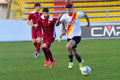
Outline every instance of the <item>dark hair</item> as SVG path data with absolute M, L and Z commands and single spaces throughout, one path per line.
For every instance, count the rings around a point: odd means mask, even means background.
M 49 12 L 49 9 L 47 8 L 43 8 L 43 12 Z
M 72 4 L 68 4 L 67 3 L 66 8 L 73 8 L 73 5 Z
M 40 3 L 35 3 L 34 8 L 40 6 L 41 6 Z

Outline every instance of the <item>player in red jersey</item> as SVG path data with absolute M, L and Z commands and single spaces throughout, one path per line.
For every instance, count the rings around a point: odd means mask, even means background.
M 42 32 L 41 29 L 41 25 L 38 25 L 40 26 L 36 28 L 34 25 L 37 23 L 38 19 L 38 18 L 43 14 L 39 12 L 40 10 L 41 5 L 39 3 L 35 3 L 34 7 L 34 11 L 30 13 L 28 17 L 27 24 L 28 24 L 32 26 L 31 29 L 32 41 L 34 45 L 36 48 L 35 54 L 35 58 L 37 58 L 39 55 L 41 51 L 40 49 L 41 41 Z M 32 23 L 30 22 L 32 19 Z M 38 41 L 35 40 L 38 39 Z
M 46 68 L 49 64 L 49 59 L 51 61 L 50 66 L 50 68 L 53 68 L 53 65 L 55 61 L 55 59 L 53 59 L 52 54 L 51 50 L 50 52 L 50 47 L 53 42 L 54 42 L 56 34 L 55 33 L 55 24 L 57 20 L 57 18 L 53 18 L 49 16 L 49 12 L 48 8 L 44 8 L 43 11 L 42 15 L 38 20 L 38 24 L 37 22 L 36 27 L 39 25 L 41 25 L 43 30 L 43 42 L 42 49 L 44 53 L 46 60 L 44 65 Z

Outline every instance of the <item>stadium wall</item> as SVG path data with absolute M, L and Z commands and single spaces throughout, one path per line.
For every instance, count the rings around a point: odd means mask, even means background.
M 0 27 L 1 25 L 0 34 L 0 42 L 18 41 L 31 41 L 31 26 L 27 25 L 27 22 L 23 20 L 8 20 L 0 19 Z M 104 39 L 108 38 L 106 39 L 115 38 L 120 38 L 120 23 L 91 23 L 91 27 L 87 28 L 86 27 L 82 27 L 82 39 Z M 57 41 L 61 33 L 61 25 L 57 27 L 56 28 L 56 39 Z M 66 40 L 66 36 L 64 36 L 63 35 L 62 40 Z M 87 23 L 81 23 L 81 26 L 83 26 Z
M 91 26 L 87 28 L 88 27 L 82 27 L 82 38 L 85 39 L 107 39 L 120 38 L 120 23 L 91 23 Z M 82 25 L 85 24 L 84 22 Z
M 18 20 L 8 20 L 0 19 L 0 29 L 1 27 L 0 32 L 0 42 L 4 42 L 8 41 L 6 42 L 11 41 L 26 41 L 31 40 L 31 38 L 30 33 L 31 35 L 30 30 L 30 26 L 28 26 L 26 21 Z

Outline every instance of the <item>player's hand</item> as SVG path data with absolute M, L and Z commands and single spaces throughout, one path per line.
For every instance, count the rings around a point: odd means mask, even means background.
M 32 29 L 34 30 L 38 28 L 38 25 L 37 24 L 33 24 L 31 28 Z
M 38 24 L 34 24 L 34 28 L 37 29 L 38 28 Z
M 66 34 L 66 30 L 62 30 L 62 35 L 65 36 Z
M 60 19 L 61 18 L 63 14 L 59 14 L 58 18 Z
M 33 26 L 30 28 L 34 30 L 36 29 L 38 29 Z
M 38 24 L 36 24 L 32 25 L 36 28 L 38 27 Z

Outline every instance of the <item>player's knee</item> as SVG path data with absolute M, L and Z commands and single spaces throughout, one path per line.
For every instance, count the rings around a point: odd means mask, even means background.
M 66 47 L 67 49 L 71 49 L 70 45 L 66 45 Z
M 33 44 L 37 42 L 36 41 L 35 39 L 32 39 L 32 42 Z
M 43 46 L 42 45 L 42 49 L 45 49 L 47 47 Z
M 73 52 L 74 56 L 76 54 L 74 50 Z
M 75 57 L 80 57 L 80 55 L 78 53 L 73 55 L 77 56 Z
M 47 48 L 47 46 L 43 44 L 42 46 L 42 50 L 43 49 Z
M 77 52 L 73 52 L 73 53 L 76 57 L 78 54 Z
M 78 53 L 76 49 L 73 49 L 73 53 L 74 55 L 78 55 Z
M 74 48 L 73 51 L 73 53 L 76 53 L 77 52 Z
M 38 41 L 38 43 L 41 43 L 41 41 Z
M 37 42 L 36 41 L 32 41 L 33 44 Z
M 41 40 L 38 40 L 38 43 L 41 43 Z
M 77 57 L 79 57 L 80 56 L 78 52 L 76 52 L 73 54 Z
M 38 38 L 38 43 L 41 43 L 41 38 Z

